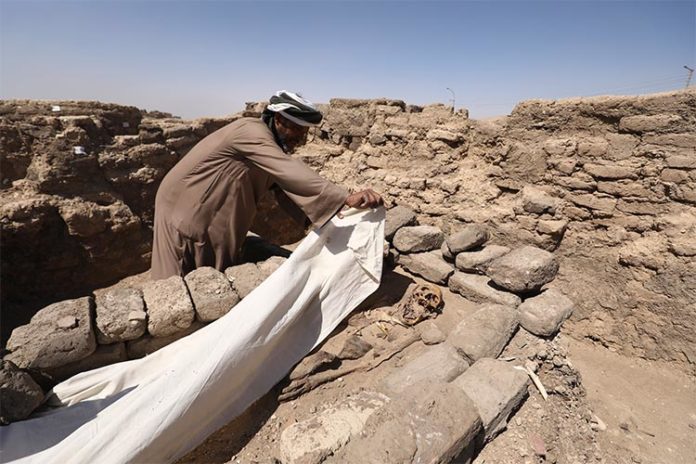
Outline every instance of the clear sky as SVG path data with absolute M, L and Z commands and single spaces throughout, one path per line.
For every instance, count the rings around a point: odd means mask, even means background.
M 696 1 L 350 1 L 172 1 L 116 0 L 66 1 L 0 0 L 0 97 L 9 98 L 98 100 L 170 112 L 186 118 L 226 115 L 243 109 L 244 102 L 265 100 L 277 89 L 295 90 L 314 102 L 327 102 L 332 97 L 400 99 L 413 104 L 450 103 L 454 91 L 457 108 L 466 107 L 474 119 L 509 113 L 518 101 L 536 98 L 549 99 L 606 94 L 642 94 L 685 87 L 688 72 L 685 65 L 696 69 Z

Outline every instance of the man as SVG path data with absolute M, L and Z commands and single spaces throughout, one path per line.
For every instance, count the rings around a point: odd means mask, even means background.
M 373 208 L 383 203 L 381 196 L 369 188 L 353 194 L 323 178 L 300 161 L 289 156 L 295 148 L 305 142 L 309 127 L 318 125 L 323 117 L 312 103 L 291 92 L 279 91 L 271 99 L 261 118 L 242 118 L 216 131 L 203 139 L 172 168 L 162 181 L 156 196 L 151 274 L 154 279 L 161 279 L 176 275 L 184 275 L 198 267 L 211 266 L 221 271 L 234 264 L 246 235 L 252 224 L 260 198 L 273 186 L 278 186 L 281 204 L 288 199 L 298 206 L 315 226 L 320 227 L 332 218 L 344 205 L 359 208 Z

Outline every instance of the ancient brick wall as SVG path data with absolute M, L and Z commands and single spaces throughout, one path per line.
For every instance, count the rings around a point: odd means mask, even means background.
M 559 279 L 578 305 L 570 324 L 575 336 L 589 337 L 627 354 L 696 363 L 696 271 L 694 262 L 696 234 L 696 96 L 695 90 L 639 97 L 618 97 L 520 103 L 510 116 L 484 121 L 469 120 L 465 111 L 452 112 L 446 105 L 415 106 L 396 100 L 333 100 L 323 107 L 326 120 L 297 155 L 328 178 L 352 188 L 370 186 L 383 193 L 389 205 L 404 204 L 416 210 L 421 223 L 437 225 L 450 234 L 466 223 L 486 223 L 497 242 L 510 245 L 533 244 L 556 252 L 562 261 Z M 154 195 L 164 173 L 202 137 L 241 115 L 259 115 L 261 104 L 249 104 L 246 112 L 225 119 L 188 121 L 172 118 L 156 118 L 132 108 L 96 103 L 56 102 L 5 102 L 0 109 L 0 141 L 3 177 L 0 199 L 2 226 L 3 300 L 34 294 L 55 301 L 148 268 Z M 263 234 L 281 231 L 281 236 L 297 238 L 299 231 L 269 202 L 256 228 Z M 285 224 L 273 231 L 268 224 Z

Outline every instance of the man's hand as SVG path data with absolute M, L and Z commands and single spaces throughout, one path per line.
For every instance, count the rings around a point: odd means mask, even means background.
M 345 205 L 355 208 L 363 209 L 374 208 L 383 204 L 383 200 L 380 195 L 371 189 L 367 189 L 362 191 L 350 194 L 345 201 Z

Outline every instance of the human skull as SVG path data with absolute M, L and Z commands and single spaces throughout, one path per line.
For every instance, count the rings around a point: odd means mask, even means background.
M 440 289 L 436 286 L 429 284 L 419 284 L 413 289 L 408 297 L 400 307 L 398 315 L 402 322 L 408 325 L 413 325 L 424 319 L 431 317 L 440 308 L 442 301 L 442 294 Z

